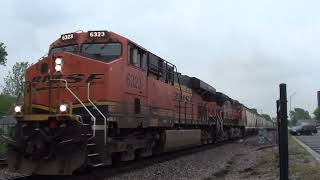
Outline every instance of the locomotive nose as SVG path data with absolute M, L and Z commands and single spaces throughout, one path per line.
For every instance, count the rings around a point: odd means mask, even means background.
M 47 149 L 48 149 L 44 143 L 40 138 L 38 138 L 31 141 L 27 142 L 26 146 L 25 151 L 28 155 L 30 155 L 35 158 L 40 158 L 46 155 Z

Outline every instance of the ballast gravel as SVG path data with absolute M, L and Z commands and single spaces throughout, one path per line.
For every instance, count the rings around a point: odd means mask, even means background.
M 248 172 L 254 169 L 259 160 L 265 156 L 276 151 L 275 147 L 266 148 L 262 149 L 261 147 L 267 146 L 274 143 L 273 135 L 269 135 L 269 142 L 268 140 L 262 144 L 259 143 L 259 137 L 257 136 L 252 137 L 225 145 L 181 157 L 172 160 L 149 166 L 145 168 L 136 170 L 109 178 L 107 179 L 118 180 L 124 180 L 128 179 L 133 180 L 170 180 L 175 179 L 182 180 L 199 180 L 203 179 L 207 180 L 220 179 L 228 179 L 232 180 L 237 179 L 274 179 L 275 177 L 251 174 Z

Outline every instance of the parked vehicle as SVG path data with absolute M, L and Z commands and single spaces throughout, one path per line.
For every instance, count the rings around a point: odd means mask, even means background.
M 293 135 L 311 135 L 317 133 L 317 131 L 316 126 L 315 126 L 311 124 L 302 124 L 298 126 L 296 126 L 294 127 L 289 130 L 290 134 Z

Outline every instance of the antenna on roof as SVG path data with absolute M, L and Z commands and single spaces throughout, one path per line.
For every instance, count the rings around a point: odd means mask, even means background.
M 80 30 L 75 31 L 74 33 L 83 32 L 84 32 L 84 31 L 80 29 Z

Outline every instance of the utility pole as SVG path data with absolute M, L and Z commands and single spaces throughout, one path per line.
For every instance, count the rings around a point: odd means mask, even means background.
M 317 91 L 317 102 L 318 104 L 317 108 L 319 108 L 320 106 L 320 91 Z
M 289 108 L 290 106 L 289 113 L 289 115 L 292 109 L 291 106 L 292 108 L 291 104 L 292 106 L 292 100 L 293 96 L 297 93 L 295 92 L 291 94 L 289 98 L 289 104 L 290 102 Z M 291 118 L 290 119 L 291 121 Z
M 280 180 L 288 180 L 288 130 L 287 123 L 288 119 L 287 112 L 287 99 L 286 84 L 280 84 L 279 89 L 280 87 L 280 97 L 278 101 L 277 102 L 277 114 L 278 124 L 279 144 L 279 153 L 280 173 Z

